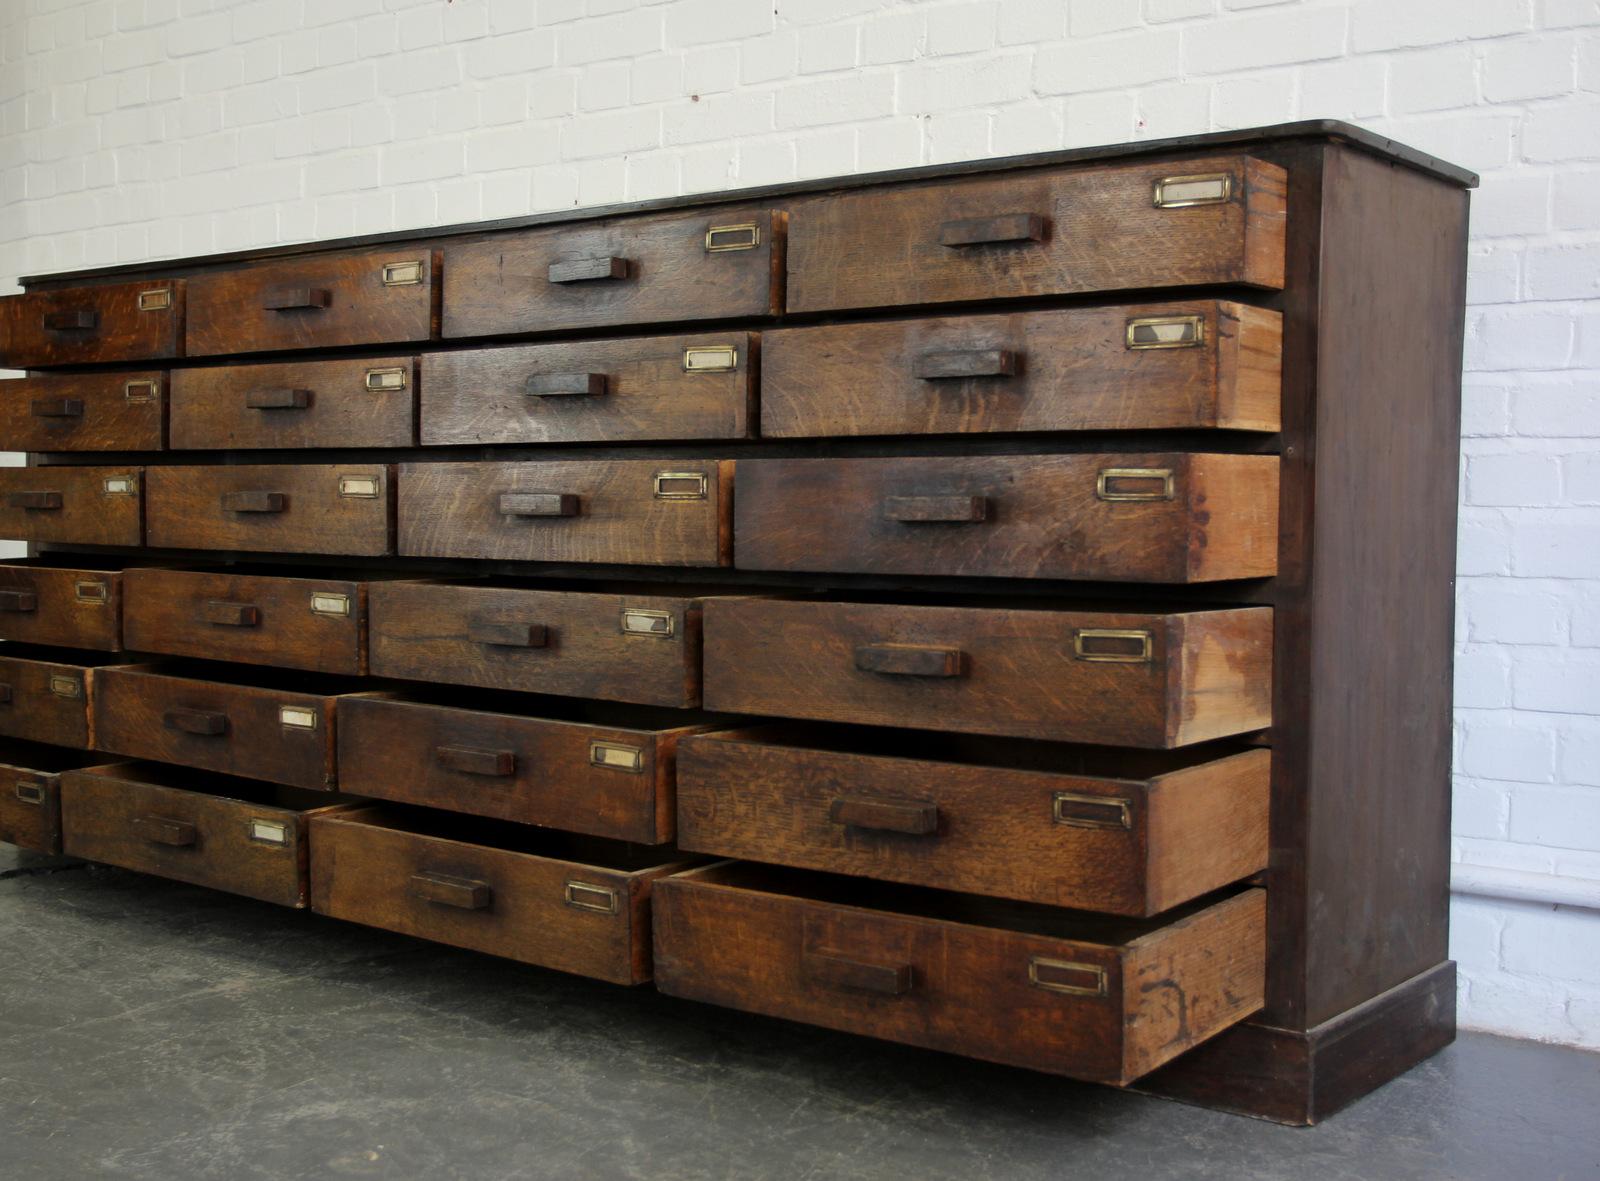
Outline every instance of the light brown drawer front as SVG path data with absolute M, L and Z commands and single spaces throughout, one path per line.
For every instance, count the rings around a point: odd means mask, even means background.
M 62 852 L 60 794 L 60 778 L 62 771 L 105 761 L 98 754 L 24 742 L 8 741 L 0 744 L 0 843 L 48 855 L 57 855 Z
M 1280 428 L 1281 315 L 1229 301 L 1195 301 L 782 329 L 762 334 L 761 433 L 767 437 L 971 434 L 1055 431 L 1225 428 L 1269 432 Z
M 1147 453 L 1043 456 L 959 456 L 930 458 L 741 460 L 735 526 L 735 562 L 742 569 L 1077 579 L 1182 583 L 1269 576 L 1277 569 L 1278 459 L 1274 456 L 1217 454 Z
M 1270 607 L 1163 613 L 1122 613 L 713 599 L 705 603 L 704 704 L 708 710 L 1147 748 L 1173 747 L 1261 729 L 1270 724 L 1272 619 Z
M 91 747 L 90 706 L 96 676 L 103 671 L 87 665 L 0 655 L 0 736 L 81 749 Z
M 1077 923 L 1056 913 L 1038 921 L 1063 934 L 1007 929 L 984 921 L 1005 921 L 1005 910 L 976 907 L 952 920 L 790 895 L 767 886 L 786 877 L 735 864 L 672 877 L 655 886 L 656 987 L 671 995 L 1096 1082 L 1126 1085 L 1262 1007 L 1265 956 L 1264 892 L 1251 889 L 1165 925 Z
M 399 552 L 405 556 L 454 557 L 584 563 L 702 566 L 726 565 L 730 554 L 732 461 L 648 460 L 607 460 L 536 463 L 418 463 L 401 465 L 399 472 Z
M 700 601 L 693 599 L 656 595 L 613 594 L 395 582 L 371 586 L 371 670 L 373 675 L 675 707 L 690 707 L 700 704 Z
M 122 575 L 119 571 L 58 567 L 21 562 L 0 564 L 0 639 L 99 651 L 115 651 L 121 648 Z
M 817 195 L 792 204 L 788 270 L 788 306 L 791 313 L 1206 284 L 1240 284 L 1272 289 L 1283 287 L 1286 176 L 1282 169 L 1244 156 L 1231 155 L 1178 161 L 1019 171 L 995 178 L 943 181 L 902 188 Z
M 416 358 L 406 356 L 348 360 L 239 365 L 175 371 L 172 378 L 170 435 L 172 449 L 230 449 L 406 447 L 415 443 Z
M 345 555 L 384 555 L 392 552 L 391 469 L 385 465 L 345 464 L 337 465 L 182 466 L 149 468 L 148 544 L 156 547 Z
M 434 268 L 431 250 L 416 245 L 367 251 L 335 253 L 253 263 L 199 275 L 189 279 L 189 313 L 186 334 L 187 355 L 198 356 L 302 348 L 392 344 L 426 341 L 432 337 Z
M 181 356 L 185 293 L 184 281 L 153 280 L 136 283 L 62 289 L 0 298 L 0 367 L 22 369 L 68 364 L 151 361 Z
M 1138 758 L 1107 758 L 1100 774 L 1077 773 L 842 751 L 783 742 L 781 726 L 765 731 L 726 731 L 687 737 L 678 750 L 679 846 L 687 850 L 1043 904 L 1131 916 L 1150 916 L 1253 874 L 1266 867 L 1270 752 L 1257 749 L 1154 773 L 1141 769 Z
M 54 374 L 0 382 L 0 439 L 8 450 L 43 452 L 111 451 L 155 451 L 163 448 L 163 409 L 166 374 L 160 370 L 133 373 L 93 374 Z
M 348 675 L 366 673 L 366 584 L 354 581 L 156 569 L 133 569 L 126 574 L 125 638 L 127 646 L 135 651 L 277 666 Z
M 768 316 L 783 310 L 783 214 L 763 207 L 742 207 L 657 216 L 642 216 L 527 230 L 448 247 L 444 251 L 443 336 L 452 338 L 709 319 Z
M 141 497 L 141 467 L 69 467 L 0 468 L 0 537 L 19 541 L 135 546 L 142 542 Z
M 752 433 L 754 335 L 745 333 L 717 334 L 561 343 L 427 354 L 422 360 L 421 441 L 426 445 L 513 443 L 611 442 L 742 438 Z

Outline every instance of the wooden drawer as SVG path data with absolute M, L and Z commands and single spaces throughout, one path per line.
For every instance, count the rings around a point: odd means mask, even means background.
M 401 246 L 364 251 L 349 251 L 251 263 L 198 275 L 189 280 L 189 312 L 185 338 L 188 355 L 197 356 L 289 349 L 421 342 L 433 337 L 433 288 L 435 269 L 432 251 L 422 247 Z
M 1103 919 L 1022 905 L 737 863 L 723 863 L 656 883 L 655 954 L 657 988 L 672 995 L 1095 1082 L 1125 1085 L 1256 1011 L 1262 1006 L 1265 956 L 1265 894 L 1253 889 L 1155 922 Z
M 371 587 L 371 670 L 373 675 L 688 708 L 699 704 L 701 602 L 697 598 L 651 593 L 606 593 L 507 586 L 393 582 Z
M 23 369 L 69 364 L 148 361 L 181 356 L 185 293 L 184 281 L 150 280 L 133 283 L 43 291 L 0 298 L 0 367 Z
M 317 817 L 312 826 L 312 908 L 318 913 L 460 947 L 622 984 L 639 984 L 650 980 L 650 896 L 653 881 L 684 866 L 676 854 L 440 813 L 422 813 L 394 808 L 370 808 Z
M 704 729 L 675 712 L 486 696 L 457 701 L 468 708 L 389 698 L 357 698 L 341 703 L 338 736 L 341 790 L 349 793 L 649 845 L 671 842 L 675 831 L 674 758 L 679 739 Z
M 741 460 L 735 527 L 735 561 L 743 569 L 1078 579 L 1181 583 L 1268 576 L 1277 570 L 1278 458 L 1260 455 L 1146 453 L 841 459 Z
M 195 669 L 150 665 L 101 670 L 96 683 L 94 708 L 96 748 L 134 758 L 149 759 L 314 790 L 332 790 L 336 783 L 335 704 L 356 683 L 263 669 L 253 673 L 217 666 Z
M 72 856 L 296 908 L 308 904 L 308 822 L 316 817 L 338 814 L 342 807 L 325 805 L 325 796 L 260 782 L 149 764 L 121 763 L 65 772 L 61 780 L 64 850 Z
M 1131 917 L 1153 915 L 1254 874 L 1267 866 L 1270 752 L 1238 748 L 1174 755 L 1039 743 L 783 724 L 687 736 L 678 749 L 679 846 L 694 851 Z
M 1237 284 L 1273 289 L 1283 287 L 1286 173 L 1280 168 L 1239 154 L 1175 161 L 1021 170 L 990 178 L 941 181 L 899 188 L 822 194 L 793 203 L 788 265 L 788 307 L 791 313 L 1208 284 Z
M 0 652 L 0 736 L 81 749 L 92 747 L 91 704 L 103 666 L 114 657 L 67 653 L 17 644 L 6 644 Z
M 135 373 L 89 374 L 51 374 L 0 382 L 0 440 L 7 449 L 38 452 L 112 451 L 153 451 L 163 449 L 163 409 L 166 374 L 160 370 Z
M 288 576 L 247 570 L 201 571 L 142 568 L 126 573 L 125 642 L 131 650 L 251 664 L 265 664 L 336 674 L 366 674 L 367 583 L 348 579 Z
M 747 333 L 567 342 L 426 354 L 422 359 L 421 440 L 424 445 L 701 440 L 745 437 L 753 432 L 754 360 L 757 337 Z
M 769 438 L 1151 429 L 1230 429 L 1273 432 L 1279 429 L 1282 326 L 1280 314 L 1224 300 L 1188 301 L 782 329 L 762 334 L 761 433 Z
M 733 461 L 649 460 L 599 460 L 593 461 L 507 463 L 414 463 L 401 465 L 399 473 L 399 551 L 402 555 L 587 563 L 699 566 L 727 565 L 730 559 Z
M 170 437 L 172 449 L 236 449 L 410 447 L 415 441 L 416 358 L 408 356 L 226 366 L 175 371 L 172 377 Z
M 0 563 L 0 639 L 89 650 L 114 651 L 121 649 L 122 577 L 121 569 L 85 568 L 70 558 L 46 557 Z
M 0 468 L 0 537 L 21 541 L 103 545 L 137 546 L 142 542 L 141 503 L 141 467 L 82 467 L 48 466 Z
M 391 469 L 386 465 L 352 463 L 335 465 L 176 466 L 148 468 L 148 544 L 155 547 L 348 555 L 384 555 L 392 552 Z
M 924 606 L 860 602 L 812 602 L 728 598 L 705 602 L 704 705 L 716 711 L 1149 748 L 1175 747 L 1266 728 L 1271 722 L 1272 609 L 1265 607 L 1155 612 Z
M 62 851 L 60 793 L 60 776 L 63 771 L 102 762 L 104 757 L 95 752 L 69 749 L 26 742 L 0 742 L 0 843 L 48 855 L 59 855 Z
M 526 230 L 449 246 L 444 251 L 443 336 L 450 338 L 771 315 L 783 310 L 783 213 L 757 206 L 652 216 L 636 216 Z

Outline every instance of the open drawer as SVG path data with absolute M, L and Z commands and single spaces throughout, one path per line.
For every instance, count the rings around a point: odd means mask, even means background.
M 95 752 L 69 749 L 21 741 L 0 741 L 0 842 L 43 854 L 62 853 L 61 830 L 60 781 L 62 772 L 105 761 L 104 756 Z

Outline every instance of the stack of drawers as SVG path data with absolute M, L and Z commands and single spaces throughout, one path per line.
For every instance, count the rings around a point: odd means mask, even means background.
M 42 279 L 0 303 L 0 362 L 31 373 L 0 388 L 0 446 L 31 452 L 29 467 L 0 470 L 0 536 L 32 542 L 31 558 L 0 566 L 0 733 L 8 737 L 0 838 L 606 980 L 1088 1080 L 1151 1088 L 1284 1119 L 1313 1119 L 1449 1040 L 1442 930 L 1439 737 L 1447 733 L 1449 636 L 1434 625 L 1447 603 L 1341 632 L 1319 608 L 1439 592 L 1436 530 L 1453 506 L 1452 407 L 1435 406 L 1418 442 L 1365 407 L 1431 400 L 1457 360 L 1462 177 L 1446 166 L 1319 125 L 905 177 L 865 178 L 727 199 Z M 1368 430 L 1427 503 L 1349 483 L 1370 461 L 1349 449 Z M 1369 658 L 1402 632 L 1426 686 L 1402 719 L 1389 716 L 1408 693 Z M 1424 357 L 1380 378 L 1372 356 L 1393 328 L 1435 332 Z M 1333 769 L 1368 767 L 1369 782 L 1320 784 L 1311 736 Z M 1372 268 L 1407 268 L 1412 293 L 1383 290 Z M 1371 830 L 1346 824 L 1350 799 L 1380 812 Z M 1336 886 L 1325 847 L 1343 840 L 1349 859 Z M 1417 771 L 1396 808 L 1375 803 Z

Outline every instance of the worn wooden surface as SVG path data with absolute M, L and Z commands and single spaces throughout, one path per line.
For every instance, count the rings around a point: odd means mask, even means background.
M 159 360 L 183 355 L 184 281 L 147 279 L 135 282 L 88 287 L 69 287 L 0 298 L 0 367 L 24 369 L 54 365 Z M 139 306 L 141 294 L 165 291 L 169 295 L 168 306 L 143 310 Z M 57 323 L 82 326 L 49 327 Z
M 138 467 L 56 467 L 0 468 L 0 538 L 23 541 L 94 545 L 137 546 L 143 541 L 141 509 L 142 469 Z M 107 491 L 107 480 L 122 482 L 112 486 L 128 490 Z
M 0 736 L 81 749 L 93 746 L 91 707 L 99 667 L 106 657 L 77 656 L 7 644 L 0 652 Z
M 96 566 L 96 559 L 83 557 L 84 566 L 61 564 L 51 559 L 18 560 L 0 563 L 0 639 L 89 650 L 116 651 L 122 647 L 121 628 L 123 593 L 122 574 L 119 569 Z
M 393 552 L 392 468 L 382 464 L 354 463 L 335 465 L 160 466 L 148 468 L 147 541 L 151 546 L 208 550 L 232 550 L 341 555 L 381 555 Z M 228 507 L 239 493 L 281 499 L 262 502 L 264 506 L 277 505 L 276 511 L 242 511 Z M 340 482 L 346 479 L 374 482 L 376 496 L 348 496 L 340 494 Z
M 367 447 L 406 447 L 415 443 L 416 358 L 404 354 L 382 357 L 175 369 L 172 380 L 170 437 L 172 449 L 265 449 Z M 398 370 L 404 385 L 395 389 L 374 389 L 367 386 L 369 372 Z
M 158 451 L 164 447 L 164 408 L 167 373 L 159 369 L 108 373 L 70 374 L 45 374 L 0 382 L 0 441 L 10 450 L 44 452 L 101 451 Z
M 60 818 L 60 775 L 62 771 L 103 761 L 103 757 L 94 752 L 68 749 L 21 741 L 0 742 L 0 842 L 47 855 L 62 853 Z

